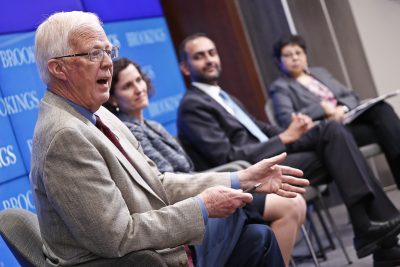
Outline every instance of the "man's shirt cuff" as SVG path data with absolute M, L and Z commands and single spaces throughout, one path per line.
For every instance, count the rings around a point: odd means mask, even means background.
M 240 183 L 239 179 L 238 172 L 231 172 L 230 175 L 231 183 L 231 187 L 234 189 L 240 189 Z

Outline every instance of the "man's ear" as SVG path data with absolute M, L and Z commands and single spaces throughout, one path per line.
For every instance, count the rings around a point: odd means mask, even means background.
M 48 69 L 51 74 L 58 79 L 63 80 L 67 80 L 67 78 L 65 74 L 65 68 L 62 61 L 54 59 L 50 59 L 47 64 Z
M 180 68 L 182 72 L 185 76 L 190 76 L 190 73 L 187 63 L 183 61 L 181 61 L 180 64 Z

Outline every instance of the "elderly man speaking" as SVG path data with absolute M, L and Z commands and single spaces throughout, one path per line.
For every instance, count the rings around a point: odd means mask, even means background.
M 169 173 L 161 174 L 150 160 L 144 155 L 138 142 L 126 127 L 116 117 L 100 106 L 108 100 L 113 68 L 112 61 L 118 54 L 118 48 L 111 45 L 97 16 L 91 13 L 75 11 L 53 14 L 37 28 L 35 39 L 36 62 L 42 79 L 47 85 L 48 89 L 40 105 L 38 120 L 35 129 L 32 153 L 31 186 L 34 193 L 45 253 L 49 265 L 118 266 L 133 266 L 130 257 L 134 252 L 147 249 L 157 251 L 169 266 L 267 266 L 283 266 L 282 258 L 276 241 L 270 229 L 264 225 L 246 223 L 247 218 L 240 208 L 252 200 L 252 195 L 241 190 L 261 183 L 257 191 L 291 197 L 303 192 L 308 182 L 298 177 L 303 174 L 300 170 L 278 165 L 285 158 L 285 154 L 264 160 L 242 171 L 235 173 L 213 173 L 189 175 L 181 175 Z

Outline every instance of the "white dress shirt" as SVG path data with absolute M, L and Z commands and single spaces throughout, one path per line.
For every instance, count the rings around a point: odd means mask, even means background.
M 192 85 L 195 86 L 202 91 L 208 95 L 216 101 L 229 113 L 234 116 L 234 112 L 232 108 L 227 105 L 220 95 L 221 88 L 219 86 L 206 84 L 204 83 L 196 82 L 192 82 Z

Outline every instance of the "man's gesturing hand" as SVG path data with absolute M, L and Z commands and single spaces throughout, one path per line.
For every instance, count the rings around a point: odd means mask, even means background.
M 229 188 L 222 186 L 216 186 L 207 189 L 198 195 L 204 203 L 208 211 L 209 218 L 220 218 L 227 217 L 234 213 L 237 208 L 243 207 L 246 203 L 250 203 L 253 199 L 252 195 L 248 193 L 243 193 L 242 190 L 237 190 Z
M 285 166 L 277 165 L 286 158 L 286 153 L 283 153 L 277 156 L 265 159 L 251 166 L 244 170 L 238 172 L 241 188 L 245 189 L 253 186 L 258 183 L 262 183 L 262 185 L 257 188 L 257 192 L 274 193 L 284 197 L 295 197 L 299 193 L 304 193 L 304 187 L 309 185 L 308 180 L 296 177 L 302 177 L 303 173 L 301 170 Z
M 312 122 L 311 118 L 306 115 L 302 114 L 298 114 L 292 113 L 292 120 L 290 124 L 286 130 L 279 134 L 279 138 L 280 138 L 283 144 L 288 144 L 292 143 L 296 141 L 307 131 L 313 126 L 313 122 Z

